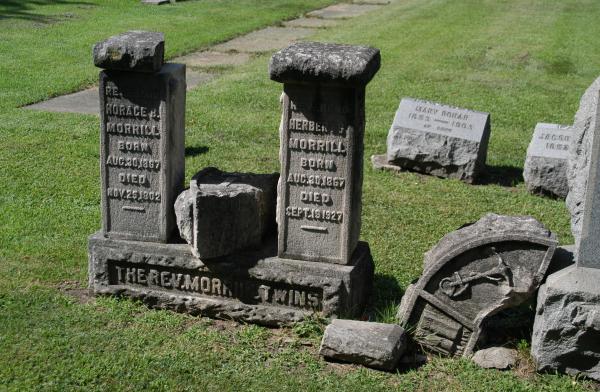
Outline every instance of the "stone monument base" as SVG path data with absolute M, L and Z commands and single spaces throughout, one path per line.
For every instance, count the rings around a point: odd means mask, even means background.
M 540 371 L 561 372 L 573 375 L 579 374 L 600 381 L 600 284 L 600 270 L 596 269 L 571 266 L 548 276 L 546 283 L 539 288 L 537 310 L 533 330 L 531 353 Z
M 314 313 L 329 317 L 351 318 L 360 315 L 371 292 L 373 279 L 374 267 L 368 244 L 359 242 L 349 265 L 342 265 L 277 258 L 275 240 L 259 251 L 245 252 L 208 261 L 203 261 L 193 255 L 188 244 L 168 244 L 110 239 L 97 232 L 89 238 L 89 286 L 94 295 L 114 295 L 128 297 L 139 300 L 152 307 L 217 318 L 230 319 L 269 326 L 282 326 L 297 322 Z

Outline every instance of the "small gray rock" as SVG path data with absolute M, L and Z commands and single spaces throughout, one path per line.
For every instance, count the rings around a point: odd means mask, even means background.
M 111 37 L 104 41 L 97 43 L 93 49 L 94 66 L 105 69 L 144 72 L 157 72 L 163 66 L 164 60 L 164 34 L 159 32 L 135 31 L 130 31 L 125 33 Z
M 475 363 L 483 368 L 505 370 L 513 367 L 516 365 L 517 357 L 517 350 L 500 347 L 492 347 L 477 351 L 473 356 L 472 359 Z
M 175 204 L 177 221 L 181 236 L 192 246 L 193 254 L 202 259 L 209 259 L 228 255 L 240 250 L 260 246 L 266 233 L 273 230 L 275 225 L 276 191 L 278 174 L 267 174 L 227 173 L 209 166 L 192 177 L 190 189 L 180 194 Z
M 338 83 L 364 85 L 368 83 L 380 68 L 380 50 L 371 47 L 313 42 L 298 42 L 274 54 L 271 59 L 269 66 L 270 79 L 284 83 L 292 81 Z
M 579 244 L 585 200 L 586 190 L 591 154 L 592 135 L 596 127 L 598 99 L 600 88 L 600 76 L 590 86 L 585 92 L 581 98 L 579 108 L 575 116 L 573 127 L 574 131 L 571 144 L 567 176 L 569 191 L 566 201 L 567 208 L 569 209 L 571 216 L 571 229 L 575 240 L 575 244 Z
M 406 338 L 404 329 L 398 325 L 350 320 L 335 319 L 326 329 L 322 341 L 319 353 L 326 358 L 358 364 L 382 370 L 391 371 L 395 369 L 406 347 Z
M 533 330 L 531 352 L 539 371 L 562 372 L 573 375 L 580 374 L 600 382 L 600 284 L 600 270 L 596 269 L 572 266 L 548 276 L 546 283 L 539 289 L 537 310 Z

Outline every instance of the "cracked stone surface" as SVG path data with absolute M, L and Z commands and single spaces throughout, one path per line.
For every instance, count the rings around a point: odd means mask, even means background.
M 214 46 L 213 49 L 217 51 L 224 52 L 234 51 L 237 52 L 254 53 L 267 52 L 283 48 L 295 41 L 305 38 L 314 33 L 314 29 L 297 27 L 269 27 L 238 37 L 224 43 Z
M 318 10 L 307 13 L 307 16 L 328 19 L 341 19 L 357 17 L 380 8 L 380 5 L 372 4 L 354 4 L 340 3 L 342 4 L 337 4 Z

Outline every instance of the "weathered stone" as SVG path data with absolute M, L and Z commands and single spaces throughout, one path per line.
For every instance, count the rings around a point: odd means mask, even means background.
M 410 98 L 403 98 L 396 113 L 394 120 L 387 137 L 387 159 L 388 163 L 407 169 L 441 177 L 454 178 L 470 183 L 475 182 L 479 174 L 484 170 L 490 133 L 490 117 L 488 113 L 478 112 Z
M 325 8 L 309 12 L 306 16 L 328 19 L 343 19 L 357 17 L 380 8 L 380 5 L 366 4 L 353 4 L 341 3 L 329 6 Z
M 365 122 L 364 111 L 365 85 L 373 76 L 379 65 L 379 53 L 378 49 L 329 44 L 304 43 L 293 45 L 275 54 L 271 59 L 270 68 L 271 79 L 285 82 L 282 100 L 283 109 L 280 133 L 281 142 L 280 155 L 282 171 L 278 195 L 279 257 L 342 264 L 350 262 L 360 234 L 361 214 L 363 140 Z
M 569 156 L 569 151 L 570 141 L 572 134 L 572 127 L 554 124 L 537 123 L 532 139 L 527 151 L 527 156 L 524 167 L 523 176 L 528 190 L 535 194 L 544 194 L 551 195 L 563 198 L 567 196 L 568 192 L 567 175 L 567 163 Z
M 373 77 L 380 68 L 380 53 L 378 49 L 370 47 L 312 42 L 300 42 L 292 45 L 274 54 L 271 59 L 269 66 L 270 79 L 283 83 L 294 82 L 332 83 L 346 85 L 366 85 Z
M 398 325 L 349 320 L 335 319 L 326 329 L 321 344 L 319 354 L 329 359 L 353 363 L 384 370 L 391 371 L 395 369 L 406 347 L 405 331 Z
M 401 303 L 398 314 L 401 323 L 414 331 L 414 338 L 427 349 L 445 355 L 470 356 L 482 333 L 482 324 L 487 318 L 503 309 L 516 306 L 531 297 L 542 281 L 557 245 L 556 237 L 540 223 L 531 217 L 513 217 L 488 214 L 477 222 L 448 234 L 425 255 L 424 272 L 418 282 L 408 287 Z
M 228 51 L 251 53 L 258 53 L 267 52 L 280 49 L 287 46 L 294 41 L 305 38 L 314 33 L 314 30 L 309 28 L 293 27 L 268 27 L 233 39 L 213 47 L 213 50 L 223 52 L 230 52 Z
M 167 242 L 176 228 L 174 205 L 175 200 L 183 188 L 185 156 L 184 139 L 185 95 L 185 64 L 165 64 L 157 73 L 148 73 L 107 70 L 100 73 L 101 142 L 101 161 L 103 224 L 103 231 L 108 237 L 147 241 Z
M 486 368 L 490 368 L 504 370 L 512 368 L 516 365 L 518 354 L 516 350 L 503 347 L 492 347 L 480 350 L 479 350 L 473 355 L 472 360 L 481 367 Z
M 574 375 L 581 374 L 596 380 L 600 382 L 600 269 L 571 266 L 548 276 L 546 283 L 539 289 L 537 311 L 533 329 L 531 353 L 536 362 L 538 370 L 554 372 L 558 371 Z
M 191 245 L 194 255 L 204 260 L 233 254 L 244 249 L 260 247 L 266 234 L 274 232 L 275 224 L 276 194 L 278 174 L 268 174 L 226 173 L 210 166 L 198 172 L 192 179 L 190 189 L 180 195 L 175 205 L 177 220 L 181 236 Z
M 177 1 L 175 0 L 142 0 L 141 3 L 146 4 L 160 5 L 165 4 L 174 3 Z
M 290 325 L 316 313 L 326 317 L 359 316 L 370 294 L 374 267 L 367 244 L 360 243 L 350 265 L 335 265 L 277 258 L 274 242 L 255 252 L 240 252 L 235 255 L 212 261 L 201 260 L 193 255 L 188 244 L 169 244 L 109 239 L 97 233 L 89 238 L 89 284 L 95 295 L 118 295 L 140 300 L 152 307 L 205 316 L 228 319 L 271 326 Z
M 164 34 L 157 32 L 135 31 L 131 31 L 111 37 L 104 41 L 97 43 L 93 49 L 94 64 L 98 67 L 110 70 L 115 70 L 145 72 L 157 72 L 162 68 L 164 60 Z
M 580 236 L 585 200 L 585 196 L 591 156 L 592 135 L 599 131 L 597 130 L 598 102 L 598 97 L 600 93 L 600 76 L 590 86 L 585 92 L 581 98 L 579 108 L 575 116 L 573 127 L 573 134 L 567 173 L 569 192 L 566 199 L 566 203 L 571 215 L 571 229 L 577 246 Z

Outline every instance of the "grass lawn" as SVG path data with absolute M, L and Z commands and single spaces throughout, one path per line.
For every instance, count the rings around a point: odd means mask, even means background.
M 526 357 L 517 371 L 501 372 L 480 369 L 465 360 L 434 358 L 424 367 L 392 375 L 356 367 L 327 364 L 316 355 L 321 325 L 309 321 L 293 329 L 273 330 L 150 310 L 126 300 L 100 299 L 85 303 L 65 294 L 65 287 L 85 287 L 87 272 L 87 236 L 100 228 L 99 121 L 95 116 L 37 112 L 18 107 L 96 83 L 98 70 L 91 64 L 91 44 L 106 37 L 132 28 L 165 31 L 167 57 L 186 53 L 327 4 L 331 0 L 197 0 L 162 7 L 142 6 L 138 0 L 1 0 L 0 9 L 0 235 L 0 390 L 143 390 L 309 390 L 378 391 L 399 390 L 532 391 L 595 390 L 594 384 L 564 376 L 534 374 Z M 405 287 L 422 272 L 422 254 L 448 232 L 489 212 L 533 215 L 557 233 L 563 245 L 572 242 L 565 202 L 528 195 L 520 175 L 530 137 L 537 122 L 571 123 L 581 94 L 600 72 L 600 3 L 593 0 L 398 0 L 384 9 L 317 33 L 320 40 L 377 46 L 382 52 L 382 69 L 367 88 L 367 117 L 362 239 L 370 243 L 376 266 L 374 314 L 379 321 L 393 322 L 393 313 Z M 279 84 L 268 79 L 266 54 L 239 68 L 222 70 L 220 78 L 187 94 L 186 145 L 202 154 L 189 154 L 186 159 L 186 178 L 208 164 L 227 170 L 266 172 L 278 171 Z M 369 156 L 385 152 L 385 138 L 399 101 L 405 95 L 492 113 L 492 134 L 488 156 L 489 169 L 483 185 L 476 186 L 409 173 L 376 172 L 370 167 Z M 527 341 L 517 343 L 523 353 L 528 352 Z

